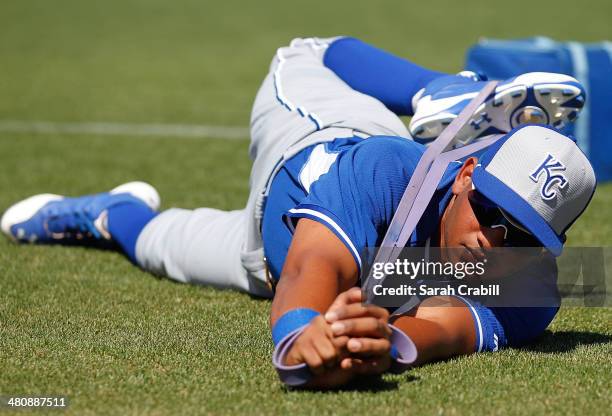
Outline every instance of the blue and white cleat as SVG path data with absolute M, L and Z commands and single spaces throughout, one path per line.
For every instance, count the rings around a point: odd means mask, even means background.
M 505 133 L 520 125 L 530 123 L 547 124 L 559 129 L 567 123 L 575 120 L 586 99 L 585 90 L 577 80 L 570 76 L 556 73 L 533 72 L 523 74 L 499 83 L 494 92 L 477 110 L 457 136 L 456 147 L 465 145 L 481 137 L 492 134 Z M 478 81 L 475 74 L 467 70 L 459 75 L 450 75 L 435 79 L 413 97 L 412 104 L 415 113 L 409 125 L 409 131 L 416 141 L 426 144 L 434 140 L 451 122 L 487 82 Z
M 16 203 L 5 212 L 0 221 L 1 229 L 8 237 L 17 242 L 24 243 L 65 243 L 95 240 L 111 240 L 107 227 L 107 212 L 110 207 L 127 202 L 136 202 L 145 204 L 155 211 L 159 210 L 160 200 L 158 192 L 149 184 L 142 182 L 130 182 L 119 186 L 108 192 L 78 197 L 68 197 L 52 194 L 39 194 Z

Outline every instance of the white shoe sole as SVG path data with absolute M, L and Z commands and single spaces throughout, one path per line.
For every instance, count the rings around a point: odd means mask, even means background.
M 581 94 L 580 88 L 562 83 L 576 80 L 568 76 L 561 75 L 556 79 L 551 79 L 550 74 L 534 73 L 525 75 L 523 79 L 519 77 L 509 84 L 498 87 L 495 94 L 479 107 L 458 134 L 456 140 L 456 146 L 467 145 L 491 126 L 502 132 L 507 132 L 518 126 L 529 123 L 538 123 L 551 125 L 557 128 L 561 127 L 567 122 L 575 119 L 580 108 L 566 108 L 561 105 Z M 429 111 L 434 115 L 410 121 L 410 130 L 414 138 L 422 142 L 432 141 L 458 116 L 454 113 Z M 533 93 L 538 106 L 525 106 L 520 108 L 528 93 Z M 553 82 L 540 82 L 546 79 Z
M 43 206 L 52 201 L 60 200 L 64 198 L 63 196 L 54 194 L 38 194 L 23 200 L 9 207 L 0 220 L 1 231 L 14 241 L 17 241 L 20 236 L 13 236 L 10 229 L 14 225 L 26 221 L 36 214 Z

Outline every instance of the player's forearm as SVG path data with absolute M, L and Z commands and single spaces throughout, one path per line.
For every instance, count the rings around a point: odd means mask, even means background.
M 286 264 L 281 277 L 273 302 L 271 314 L 272 337 L 275 345 L 273 356 L 273 362 L 282 381 L 290 385 L 311 388 L 324 388 L 329 382 L 323 370 L 338 361 L 338 346 L 334 347 L 331 329 L 322 316 L 334 301 L 342 285 L 331 267 L 311 260 L 306 256 L 299 262 Z M 296 367 L 301 365 L 305 368 L 290 371 L 286 366 Z
M 315 221 L 305 218 L 299 220 L 276 290 L 271 313 L 271 322 L 273 326 L 277 319 L 286 312 L 298 308 L 308 308 L 323 314 L 340 293 L 354 286 L 357 280 L 357 266 L 351 254 L 339 239 L 328 229 L 323 225 Z
M 416 346 L 418 353 L 418 357 L 414 365 L 419 365 L 460 355 L 470 354 L 474 352 L 475 340 L 476 335 L 472 316 L 469 310 L 460 300 L 452 298 L 433 297 L 426 300 L 415 310 L 407 316 L 402 316 L 392 320 L 393 325 L 410 337 Z
M 300 264 L 290 265 L 284 269 L 277 287 L 272 306 L 271 317 L 271 324 L 274 325 L 277 319 L 286 312 L 298 308 L 308 308 L 323 314 L 340 292 L 340 284 L 334 271 L 324 264 L 318 263 L 314 260 L 310 262 L 306 257 Z
M 357 266 L 350 252 L 336 236 L 321 223 L 304 218 L 299 220 L 277 287 L 272 307 L 271 316 L 272 337 L 275 344 L 273 361 L 282 381 L 290 385 L 303 385 L 312 379 L 312 372 L 316 375 L 338 362 L 340 351 L 348 341 L 347 337 L 335 337 L 330 326 L 321 315 L 327 311 L 339 294 L 355 284 L 357 277 Z M 304 364 L 303 368 L 287 368 L 298 363 Z
M 376 98 L 397 115 L 412 115 L 413 111 L 411 103 L 412 97 L 431 80 L 443 74 L 423 68 L 409 61 L 384 51 L 355 38 L 340 38 L 332 43 L 328 48 L 324 57 L 324 65 L 329 68 L 353 89 Z

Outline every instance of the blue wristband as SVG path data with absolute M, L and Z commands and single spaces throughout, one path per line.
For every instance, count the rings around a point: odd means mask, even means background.
M 301 327 L 310 323 L 316 316 L 320 315 L 320 313 L 312 309 L 306 308 L 297 308 L 289 311 L 282 315 L 276 322 L 272 330 L 272 338 L 275 346 L 291 332 Z

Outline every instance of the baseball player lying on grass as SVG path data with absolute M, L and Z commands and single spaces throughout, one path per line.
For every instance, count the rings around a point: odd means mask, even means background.
M 250 156 L 253 160 L 250 197 L 244 209 L 229 212 L 208 208 L 192 210 L 170 209 L 158 214 L 159 196 L 153 187 L 141 182 L 127 183 L 105 193 L 73 198 L 49 194 L 37 195 L 11 206 L 2 217 L 2 232 L 19 243 L 80 243 L 92 239 L 113 241 L 132 262 L 146 270 L 178 281 L 235 289 L 263 297 L 274 297 L 271 316 L 272 335 L 275 345 L 274 362 L 284 383 L 322 388 L 341 386 L 357 376 L 371 376 L 457 355 L 493 350 L 530 341 L 546 328 L 557 312 L 557 306 L 532 308 L 491 308 L 466 297 L 427 298 L 407 312 L 391 318 L 385 308 L 363 304 L 358 279 L 366 261 L 359 254 L 380 244 L 414 169 L 427 146 L 486 84 L 474 72 L 448 75 L 428 70 L 350 37 L 297 39 L 278 50 L 256 98 L 252 112 Z M 544 125 L 521 125 L 530 120 L 556 127 L 574 119 L 584 102 L 584 89 L 570 76 L 548 73 L 529 73 L 501 82 L 458 134 L 456 144 L 476 143 L 491 134 L 509 133 L 474 157 L 466 157 L 448 166 L 407 246 L 463 247 L 471 253 L 483 248 L 509 246 L 543 246 L 550 257 L 562 250 L 566 230 L 585 209 L 596 187 L 592 166 L 571 139 Z M 398 116 L 413 115 L 408 131 Z M 440 300 L 455 307 L 440 306 Z

